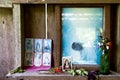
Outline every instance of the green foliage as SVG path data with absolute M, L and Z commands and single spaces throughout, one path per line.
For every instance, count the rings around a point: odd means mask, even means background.
M 80 76 L 84 76 L 88 75 L 88 71 L 87 71 L 84 69 L 80 69 L 78 70 L 68 70 L 67 72 L 74 76 L 76 75 Z
M 17 67 L 16 69 L 10 71 L 11 74 L 18 73 L 23 73 L 24 71 L 21 67 Z

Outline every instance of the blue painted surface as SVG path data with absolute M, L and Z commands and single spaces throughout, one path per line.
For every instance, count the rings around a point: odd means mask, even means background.
M 103 8 L 62 8 L 62 55 L 63 57 L 70 56 L 72 57 L 73 63 L 74 64 L 95 64 L 99 65 L 100 61 L 101 52 L 97 45 L 97 41 L 99 41 L 99 29 L 103 29 Z

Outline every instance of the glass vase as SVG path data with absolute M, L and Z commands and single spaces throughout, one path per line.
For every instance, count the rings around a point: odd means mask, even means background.
M 106 48 L 105 50 L 102 50 L 102 53 L 100 61 L 100 74 L 102 74 L 106 75 L 110 73 L 110 69 L 109 56 L 109 52 Z

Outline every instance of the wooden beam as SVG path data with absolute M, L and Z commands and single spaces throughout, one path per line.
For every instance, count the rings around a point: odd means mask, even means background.
M 53 4 L 67 4 L 80 3 L 120 3 L 120 0 L 13 0 L 13 3 L 39 3 L 44 4 L 42 3 L 47 3 L 50 4 L 48 3 Z
M 57 6 L 56 4 L 55 9 L 55 25 L 54 30 L 55 28 L 55 33 L 54 40 L 55 38 L 54 43 L 54 49 L 53 54 L 54 58 L 55 62 L 54 60 L 55 67 L 58 66 L 62 65 L 61 64 L 61 32 L 60 19 L 61 18 L 60 14 L 61 14 L 60 10 L 60 6 Z M 59 37 L 59 38 L 58 39 L 58 37 Z
M 3 7 L 8 8 L 12 8 L 12 0 L 0 0 L 0 7 L 2 7 L 5 8 Z
M 106 5 L 104 8 L 104 24 L 103 22 L 104 26 L 104 32 L 103 30 L 104 34 L 104 38 L 105 37 L 109 39 L 110 39 L 110 5 Z
M 117 15 L 117 40 L 116 38 L 117 42 L 116 41 L 117 44 L 117 71 L 120 72 L 120 5 L 118 6 Z
M 15 40 L 15 52 L 14 56 L 15 54 L 14 59 L 15 62 L 14 65 L 15 68 L 22 65 L 21 58 L 22 58 L 21 55 L 21 49 L 22 51 L 21 46 L 21 9 L 19 8 L 21 8 L 20 4 L 14 4 L 13 7 L 14 7 L 13 10 L 13 20 L 14 26 Z

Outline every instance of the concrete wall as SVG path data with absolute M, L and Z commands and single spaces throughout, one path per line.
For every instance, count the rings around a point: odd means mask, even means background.
M 12 7 L 12 0 L 0 0 L 0 7 Z
M 13 68 L 14 64 L 14 54 L 13 56 L 14 50 L 14 33 L 13 29 L 14 31 L 13 26 L 13 20 L 12 13 L 12 9 L 8 8 L 0 8 L 0 80 L 4 80 L 1 78 L 3 77 Z

